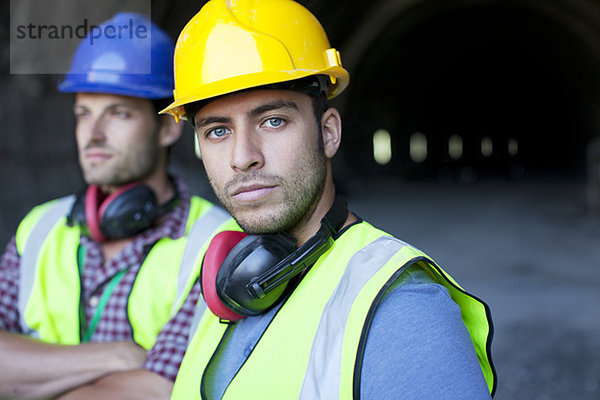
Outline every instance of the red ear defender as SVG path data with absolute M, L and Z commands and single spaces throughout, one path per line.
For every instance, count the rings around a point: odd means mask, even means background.
M 241 232 L 229 231 L 221 232 L 213 238 L 205 255 L 202 270 L 202 289 L 206 303 L 214 314 L 225 320 L 236 321 L 242 318 L 260 315 L 283 301 L 293 288 L 290 284 L 295 277 L 299 276 L 309 269 L 333 244 L 336 236 L 345 222 L 348 213 L 344 199 L 337 195 L 334 203 L 328 213 L 321 221 L 321 226 L 317 232 L 298 248 L 295 237 L 282 232 L 272 234 L 250 235 Z
M 116 201 L 122 194 L 129 191 L 130 189 L 144 186 L 144 184 L 140 182 L 132 182 L 121 187 L 117 190 L 112 193 L 102 201 L 97 210 L 99 222 L 103 220 L 107 211 Z
M 156 198 L 153 192 L 141 182 L 133 182 L 123 186 L 108 196 L 96 185 L 90 185 L 86 191 L 85 210 L 85 217 L 90 236 L 98 242 L 103 242 L 111 238 L 127 237 L 140 231 L 145 227 L 150 225 L 156 216 L 155 207 Z M 140 222 L 142 218 L 146 220 Z
M 106 238 L 102 232 L 100 226 L 100 218 L 98 210 L 100 206 L 106 197 L 97 185 L 90 185 L 87 189 L 86 193 L 85 208 L 85 217 L 87 226 L 91 237 L 98 242 L 102 242 L 106 240 Z
M 205 302 L 211 311 L 217 316 L 223 319 L 231 321 L 236 321 L 245 317 L 232 311 L 221 301 L 217 294 L 216 281 L 217 274 L 225 258 L 237 243 L 248 236 L 246 233 L 237 231 L 224 231 L 216 234 L 209 246 L 205 255 L 202 267 L 202 289 Z

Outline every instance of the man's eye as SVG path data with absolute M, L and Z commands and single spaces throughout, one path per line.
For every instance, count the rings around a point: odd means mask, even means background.
M 229 129 L 222 127 L 218 127 L 220 128 L 214 128 L 208 131 L 206 136 L 211 136 L 219 138 L 225 135 L 229 132 Z
M 120 110 L 114 110 L 112 114 L 118 118 L 123 119 L 128 119 L 131 115 L 129 112 Z
M 272 118 L 270 118 L 265 121 L 265 125 L 272 128 L 277 128 L 283 125 L 284 121 L 282 118 L 274 117 Z

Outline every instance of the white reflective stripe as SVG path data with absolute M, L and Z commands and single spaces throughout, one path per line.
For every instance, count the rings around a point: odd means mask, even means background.
M 24 334 L 35 338 L 39 338 L 39 333 L 31 329 L 26 323 L 24 316 L 26 307 L 28 303 L 35 280 L 37 263 L 42 247 L 47 237 L 52 229 L 60 219 L 65 217 L 71 209 L 75 200 L 75 195 L 56 200 L 55 204 L 51 205 L 44 214 L 36 223 L 28 236 L 20 262 L 20 270 L 18 304 L 18 308 L 21 327 Z
M 207 306 L 201 295 L 200 294 L 193 317 L 190 324 L 188 339 L 187 348 L 189 348 L 192 340 L 197 329 L 200 321 L 206 310 Z
M 198 253 L 204 246 L 205 242 L 209 239 L 220 226 L 230 218 L 230 215 L 224 210 L 216 206 L 214 206 L 195 221 L 192 227 L 188 233 L 179 271 L 176 296 L 171 309 L 172 315 L 176 312 L 183 297 L 185 295 L 184 290 L 195 265 Z
M 374 274 L 378 271 L 406 244 L 391 237 L 381 237 L 364 247 L 353 255 L 348 264 L 343 275 L 323 311 L 313 343 L 307 368 L 299 398 L 307 400 L 316 399 L 337 399 L 340 393 L 341 367 L 345 326 L 355 299 L 364 286 Z

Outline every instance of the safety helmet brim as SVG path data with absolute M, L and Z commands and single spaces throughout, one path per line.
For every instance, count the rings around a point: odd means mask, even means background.
M 218 97 L 224 95 L 255 88 L 258 89 L 262 86 L 286 82 L 295 80 L 310 76 L 319 75 L 328 75 L 330 79 L 327 97 L 330 99 L 336 96 L 344 90 L 348 84 L 349 80 L 349 74 L 344 68 L 337 66 L 332 66 L 321 70 L 305 70 L 277 71 L 262 71 L 250 74 L 234 76 L 229 78 L 210 83 L 205 83 L 202 87 L 202 91 L 197 91 L 193 96 L 183 97 L 176 100 L 160 112 L 162 114 L 169 114 L 180 119 L 186 119 L 185 115 L 184 106 L 196 102 Z
M 170 89 L 170 82 L 154 83 L 150 83 L 150 79 L 145 79 L 145 75 L 137 76 L 124 76 L 123 74 L 103 73 L 105 74 L 94 73 L 95 78 L 84 74 L 71 74 L 66 78 L 58 83 L 58 91 L 65 93 L 103 93 L 134 97 L 144 98 L 152 100 L 172 98 L 172 92 Z M 103 75 L 103 80 L 98 79 L 98 75 Z

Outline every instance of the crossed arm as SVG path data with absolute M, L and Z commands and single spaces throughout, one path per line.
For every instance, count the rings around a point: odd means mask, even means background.
M 165 400 L 169 399 L 173 388 L 173 383 L 169 380 L 153 372 L 142 369 L 108 374 L 95 381 L 90 384 L 82 386 L 63 395 L 56 398 L 58 400 L 75 400 L 116 399 L 123 400 L 148 399 Z
M 38 341 L 21 335 L 0 331 L 0 384 L 0 399 L 58 399 L 62 400 L 127 399 L 169 399 L 174 384 L 169 380 L 154 372 L 142 368 L 147 353 L 134 343 L 124 341 L 104 343 L 89 343 L 72 346 L 50 344 Z
M 102 397 L 107 398 L 106 393 L 112 394 L 111 390 L 118 391 L 119 396 L 108 396 L 112 398 L 131 398 L 135 395 L 145 398 L 153 398 L 147 394 L 135 393 L 122 393 L 125 382 L 132 387 L 151 389 L 152 393 L 160 398 L 169 398 L 171 382 L 157 374 L 141 369 L 146 353 L 143 349 L 131 342 L 90 343 L 73 346 L 57 345 L 45 343 L 16 334 L 0 331 L 0 371 L 0 399 L 35 399 L 54 398 L 64 393 L 64 399 L 91 398 L 102 390 Z

